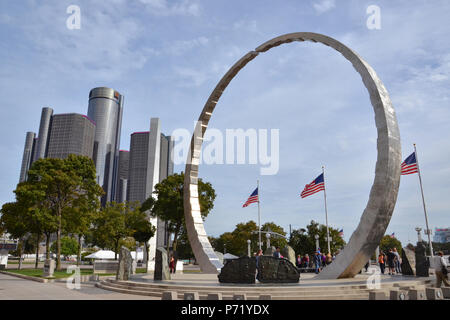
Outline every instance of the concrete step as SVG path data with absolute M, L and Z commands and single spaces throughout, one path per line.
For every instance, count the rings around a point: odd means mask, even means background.
M 273 300 L 368 300 L 368 293 L 348 294 L 335 295 L 331 294 L 313 294 L 305 295 L 288 295 L 284 292 L 276 293 L 271 294 Z M 116 286 L 112 286 L 109 284 L 101 283 L 97 283 L 96 286 L 103 289 L 122 293 L 127 294 L 133 294 L 147 296 L 157 297 L 161 298 L 163 292 L 149 291 L 147 290 L 145 291 L 133 289 L 133 290 L 123 288 Z M 247 300 L 259 300 L 260 293 L 246 293 L 247 297 Z M 223 300 L 233 300 L 233 294 L 229 293 L 227 294 L 223 294 Z M 205 293 L 199 293 L 200 300 L 207 300 L 207 294 L 212 292 L 212 291 Z M 178 299 L 182 300 L 184 296 L 184 292 L 177 291 Z M 185 292 L 193 292 L 191 290 Z M 218 293 L 215 290 L 214 293 Z

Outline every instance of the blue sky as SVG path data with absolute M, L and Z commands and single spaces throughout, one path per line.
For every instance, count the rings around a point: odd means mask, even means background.
M 125 96 L 121 149 L 129 149 L 130 133 L 148 129 L 150 116 L 161 118 L 163 132 L 167 134 L 178 128 L 191 129 L 210 93 L 225 72 L 243 55 L 269 39 L 285 33 L 305 31 L 323 33 L 339 40 L 357 52 L 374 68 L 389 92 L 398 118 L 404 159 L 413 151 L 412 143 L 417 143 L 431 227 L 448 227 L 450 223 L 450 138 L 450 44 L 448 40 L 450 8 L 449 1 L 352 1 L 334 0 L 274 1 L 117 0 L 101 1 L 24 1 L 0 1 L 0 76 L 1 114 L 0 203 L 12 201 L 14 189 L 19 178 L 25 133 L 38 130 L 41 107 L 50 106 L 58 113 L 72 112 L 87 113 L 89 89 L 99 86 L 113 87 Z M 200 176 L 213 184 L 218 194 L 215 207 L 204 224 L 208 233 L 215 236 L 233 229 L 237 223 L 257 219 L 257 206 L 241 207 L 260 178 L 261 212 L 263 222 L 272 221 L 288 229 L 290 223 L 294 228 L 305 227 L 312 219 L 325 224 L 322 193 L 300 200 L 300 191 L 320 173 L 322 164 L 326 166 L 327 195 L 330 226 L 344 229 L 346 241 L 358 224 L 373 182 L 376 157 L 376 134 L 374 116 L 367 92 L 358 75 L 344 58 L 328 47 L 311 43 L 290 43 L 259 56 L 237 75 L 222 97 L 208 126 L 220 129 L 280 129 L 280 170 L 276 176 L 259 176 L 259 165 L 201 165 Z M 415 226 L 424 227 L 424 218 L 417 175 L 402 176 L 397 204 L 386 234 L 394 233 L 403 242 L 416 241 Z M 366 25 L 368 5 L 378 5 L 381 10 L 381 30 L 369 30 Z M 68 5 L 78 5 L 81 10 L 81 30 L 66 29 Z M 185 167 L 178 165 L 174 169 L 181 172 Z

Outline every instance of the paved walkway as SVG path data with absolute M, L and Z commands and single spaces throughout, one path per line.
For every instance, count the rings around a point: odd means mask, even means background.
M 50 283 L 40 283 L 15 277 L 0 273 L 0 300 L 86 300 L 160 300 L 160 299 L 153 297 L 123 294 L 105 290 L 95 287 L 93 283 L 82 283 L 80 290 L 72 290 L 67 288 L 65 283 L 58 282 Z

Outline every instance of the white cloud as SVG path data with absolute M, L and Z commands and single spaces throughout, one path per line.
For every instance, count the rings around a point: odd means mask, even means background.
M 313 6 L 317 13 L 320 14 L 321 14 L 330 10 L 334 8 L 335 6 L 335 0 L 322 0 L 314 3 Z
M 156 15 L 168 16 L 175 15 L 198 16 L 200 15 L 201 9 L 200 5 L 196 2 L 188 0 L 183 0 L 176 3 L 170 5 L 168 0 L 140 0 L 141 3 L 145 4 L 149 8 L 150 12 Z

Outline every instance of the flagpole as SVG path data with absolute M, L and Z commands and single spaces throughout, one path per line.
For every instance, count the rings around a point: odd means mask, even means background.
M 261 223 L 260 206 L 260 197 L 259 182 L 259 178 L 257 181 L 258 199 L 258 218 L 259 236 L 259 249 L 260 251 L 262 246 L 261 241 Z
M 322 170 L 324 182 L 324 199 L 325 207 L 326 219 L 327 235 L 327 239 L 328 253 L 330 253 L 331 255 L 330 244 L 329 230 L 328 221 L 327 207 L 326 192 L 325 176 L 324 171 L 324 166 L 322 166 Z
M 421 176 L 419 163 L 417 153 L 416 144 L 414 144 L 414 149 L 416 160 L 418 172 L 419 179 L 421 191 L 422 198 L 424 211 L 426 223 L 427 232 L 430 249 L 431 258 L 432 257 L 434 257 L 430 231 L 428 221 L 428 217 L 426 209 L 425 201 L 424 197 L 422 181 Z

